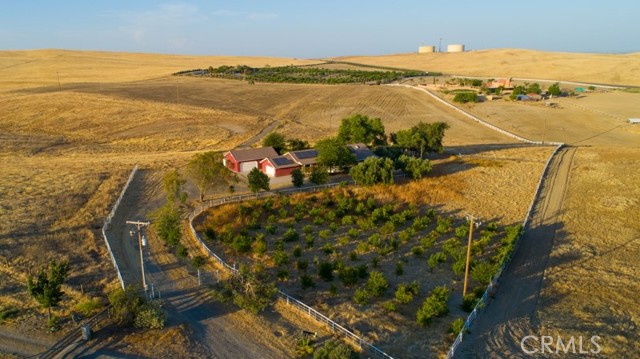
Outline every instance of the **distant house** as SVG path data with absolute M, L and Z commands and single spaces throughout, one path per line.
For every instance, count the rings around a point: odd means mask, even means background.
M 361 143 L 356 143 L 354 144 L 348 144 L 347 147 L 356 158 L 356 162 L 361 162 L 365 160 L 366 158 L 370 157 L 374 157 L 376 156 L 365 144 Z
M 223 159 L 223 164 L 232 171 L 238 173 L 246 173 L 254 168 L 258 168 L 261 160 L 271 157 L 278 157 L 277 152 L 271 147 L 262 147 L 260 148 L 234 149 L 225 153 Z
M 273 157 L 269 157 L 265 158 L 259 162 L 259 169 L 270 177 L 278 177 L 291 175 L 292 171 L 296 169 L 301 167 L 301 165 L 295 161 L 293 159 L 290 155 L 286 154 L 282 156 Z

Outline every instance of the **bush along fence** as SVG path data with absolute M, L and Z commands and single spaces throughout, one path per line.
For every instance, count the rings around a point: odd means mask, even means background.
M 339 183 L 330 183 L 325 185 L 277 190 L 252 194 L 237 195 L 211 200 L 195 209 L 189 216 L 189 228 L 191 233 L 205 251 L 217 262 L 224 268 L 234 273 L 238 272 L 237 266 L 228 264 L 208 247 L 201 238 L 193 226 L 193 220 L 199 215 L 209 208 L 229 203 L 241 202 L 246 200 L 259 199 L 281 194 L 287 194 L 307 192 L 315 192 L 342 185 Z M 326 325 L 333 332 L 342 338 L 356 345 L 375 358 L 392 359 L 392 357 L 383 351 L 311 307 L 287 294 L 278 289 L 277 298 L 283 301 L 317 321 Z
M 104 239 L 110 255 L 111 259 L 116 270 L 119 281 L 123 289 L 125 288 L 125 284 L 120 270 L 110 245 L 106 232 L 124 196 L 124 195 L 138 170 L 138 165 L 136 165 L 129 176 L 127 181 L 123 189 L 115 203 L 110 213 L 106 218 L 104 223 L 102 227 L 102 235 Z
M 501 277 L 503 272 L 509 267 L 512 258 L 518 249 L 523 232 L 516 238 L 513 250 L 507 257 L 502 265 L 492 279 L 483 295 L 467 318 L 461 331 L 447 353 L 446 359 L 454 358 L 455 353 L 459 346 L 462 342 L 466 332 L 469 330 L 471 325 L 476 318 L 486 306 L 489 301 L 489 293 L 493 291 Z M 544 180 L 547 175 L 552 160 L 564 145 L 563 144 L 559 144 L 546 162 L 542 173 L 539 180 L 526 216 L 522 224 L 523 231 L 524 231 L 532 216 L 536 202 L 541 190 Z

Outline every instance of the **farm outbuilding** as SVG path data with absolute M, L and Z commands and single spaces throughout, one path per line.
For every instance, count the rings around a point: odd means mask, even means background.
M 361 143 L 357 143 L 353 144 L 348 144 L 347 147 L 356 158 L 356 162 L 361 162 L 365 160 L 365 159 L 369 157 L 376 156 L 365 144 Z
M 447 48 L 447 52 L 464 52 L 465 50 L 465 45 L 463 44 L 449 44 Z
M 297 163 L 302 167 L 308 167 L 316 165 L 317 161 L 318 152 L 314 149 L 306 149 L 304 150 L 293 151 L 285 153 L 285 156 L 290 156 L 291 159 Z
M 426 45 L 428 46 L 419 46 L 418 51 L 418 53 L 434 53 L 435 51 L 435 46 L 431 45 Z
M 259 168 L 259 162 L 264 159 L 270 157 L 278 157 L 277 152 L 271 147 L 262 147 L 260 148 L 234 149 L 225 153 L 223 159 L 223 164 L 232 171 L 238 173 L 246 173 L 250 171 L 254 168 Z

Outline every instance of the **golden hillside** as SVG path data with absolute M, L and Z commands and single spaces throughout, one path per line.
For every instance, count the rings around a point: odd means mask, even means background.
M 421 54 L 413 53 L 378 56 L 351 56 L 336 58 L 335 60 L 374 65 L 442 72 L 452 74 L 475 76 L 531 78 L 540 79 L 548 79 L 609 84 L 632 85 L 640 86 L 640 53 L 622 54 L 603 54 L 552 52 L 516 49 L 494 49 L 473 51 L 461 53 L 431 53 Z
M 7 89 L 18 89 L 49 86 L 58 86 L 58 75 L 61 84 L 92 82 L 108 83 L 141 80 L 159 77 L 183 70 L 198 68 L 205 68 L 209 66 L 234 65 L 242 64 L 256 67 L 267 65 L 274 66 L 297 65 L 317 63 L 319 61 L 303 60 L 287 58 L 223 56 L 195 56 L 152 54 L 85 51 L 48 50 L 33 50 L 29 51 L 0 51 L 0 90 Z

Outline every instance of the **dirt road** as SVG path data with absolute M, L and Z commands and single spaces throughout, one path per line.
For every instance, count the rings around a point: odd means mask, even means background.
M 254 339 L 261 334 L 256 331 L 267 330 L 267 333 L 262 332 L 262 337 L 269 337 L 268 329 L 257 327 L 255 332 L 246 326 L 241 314 L 234 313 L 230 308 L 213 301 L 205 286 L 198 288 L 196 278 L 187 271 L 187 266 L 183 263 L 179 263 L 175 256 L 156 238 L 149 236 L 149 245 L 144 247 L 145 269 L 148 284 L 153 283 L 160 293 L 164 306 L 168 313 L 168 327 L 186 323 L 191 328 L 195 339 L 208 350 L 207 357 L 224 358 L 279 358 L 283 355 L 272 347 L 266 347 L 260 344 L 263 341 Z M 159 175 L 142 170 L 136 175 L 124 197 L 122 203 L 115 216 L 108 234 L 112 248 L 126 284 L 141 284 L 139 249 L 136 236 L 130 236 L 131 226 L 124 224 L 127 219 L 141 220 L 147 219 L 148 212 L 162 202 L 162 194 L 153 189 L 161 188 Z M 89 351 L 85 348 L 78 348 L 73 355 L 100 355 L 102 349 L 111 353 L 118 350 L 108 343 L 102 345 L 93 345 Z
M 562 229 L 561 217 L 563 200 L 566 192 L 572 161 L 576 148 L 567 146 L 557 154 L 552 161 L 542 186 L 533 214 L 510 265 L 504 273 L 495 297 L 471 327 L 471 332 L 465 338 L 456 355 L 457 358 L 504 358 L 526 356 L 520 346 L 521 339 L 528 335 L 537 335 L 537 307 L 545 271 L 556 233 Z

